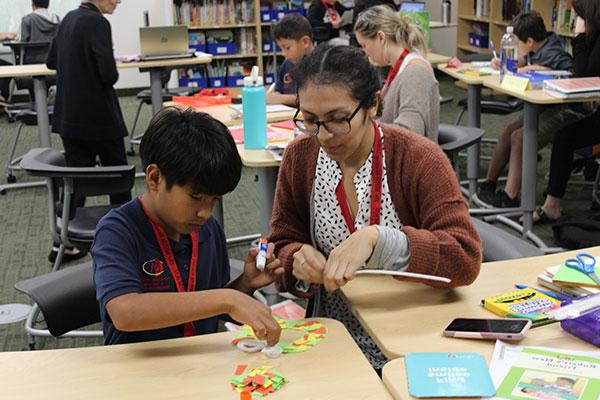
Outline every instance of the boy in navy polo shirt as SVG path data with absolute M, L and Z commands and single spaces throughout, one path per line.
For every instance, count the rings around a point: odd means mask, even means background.
M 281 66 L 277 73 L 277 81 L 269 89 L 267 93 L 267 104 L 283 104 L 291 106 L 296 106 L 296 86 L 293 79 L 292 71 L 296 64 L 300 62 L 305 55 L 310 53 L 314 49 L 312 37 L 312 29 L 308 20 L 301 15 L 293 13 L 287 15 L 278 22 L 274 27 L 273 34 L 277 44 L 282 50 L 285 60 Z
M 262 272 L 255 268 L 257 249 L 252 249 L 247 253 L 243 274 L 230 284 L 230 269 L 224 233 L 219 225 L 211 216 L 213 206 L 220 196 L 232 191 L 239 182 L 242 164 L 233 139 L 224 125 L 206 114 L 171 107 L 164 109 L 153 118 L 141 142 L 140 153 L 146 176 L 146 191 L 139 197 L 108 213 L 99 223 L 91 251 L 94 262 L 94 277 L 106 344 L 125 343 L 172 338 L 217 332 L 218 316 L 226 314 L 236 321 L 252 326 L 259 337 L 273 346 L 279 340 L 280 330 L 268 307 L 251 298 L 253 291 L 270 283 L 284 270 L 273 254 L 273 246 L 269 244 L 266 267 Z

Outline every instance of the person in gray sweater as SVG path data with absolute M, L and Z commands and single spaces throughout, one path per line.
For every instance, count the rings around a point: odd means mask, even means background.
M 55 14 L 49 12 L 48 8 L 49 4 L 49 0 L 32 0 L 32 8 L 33 12 L 23 17 L 21 21 L 20 41 L 25 42 L 51 42 L 57 34 L 60 21 L 60 18 Z M 24 62 L 28 64 L 39 63 L 44 63 L 48 52 L 48 48 L 34 48 L 28 50 Z
M 408 17 L 398 14 L 386 6 L 375 6 L 360 14 L 355 26 L 356 39 L 374 65 L 391 67 L 381 94 L 383 101 L 383 110 L 380 122 L 392 123 L 427 137 L 437 143 L 439 119 L 439 86 L 430 63 L 423 57 L 426 53 L 425 38 L 419 27 Z

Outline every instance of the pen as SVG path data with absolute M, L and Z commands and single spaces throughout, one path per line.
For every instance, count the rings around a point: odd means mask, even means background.
M 494 58 L 498 58 L 498 56 L 494 45 L 493 40 L 490 40 L 490 44 L 493 54 Z
M 515 284 L 516 289 L 521 289 L 530 288 L 535 290 L 546 295 L 561 301 L 572 300 L 572 298 L 564 295 L 551 292 L 550 292 L 536 288 L 524 285 Z

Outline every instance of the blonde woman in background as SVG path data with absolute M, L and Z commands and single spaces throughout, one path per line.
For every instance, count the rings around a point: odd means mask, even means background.
M 437 143 L 439 118 L 439 86 L 430 64 L 424 57 L 426 53 L 425 37 L 419 27 L 408 17 L 398 14 L 387 6 L 375 6 L 361 13 L 355 25 L 355 32 L 357 40 L 373 64 L 379 66 L 390 66 L 391 68 L 381 93 L 383 101 L 383 110 L 380 122 L 392 123 L 427 137 Z

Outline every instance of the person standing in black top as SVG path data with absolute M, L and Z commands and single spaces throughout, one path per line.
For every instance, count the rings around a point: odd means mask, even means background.
M 566 127 L 558 132 L 554 139 L 550 164 L 550 171 L 547 189 L 548 194 L 542 207 L 538 207 L 534 215 L 534 221 L 552 222 L 558 219 L 561 215 L 560 205 L 573 167 L 573 159 L 575 150 L 600 143 L 600 109 L 596 108 L 595 112 L 573 124 Z M 573 8 L 577 14 L 575 29 L 576 37 L 572 40 L 573 58 L 573 77 L 600 77 L 600 0 L 574 0 Z
M 342 27 L 342 14 L 348 9 L 336 0 L 312 0 L 308 10 L 308 19 L 313 29 L 315 40 L 326 41 L 330 39 L 339 37 L 339 32 Z M 315 32 L 314 28 L 325 30 L 327 31 L 325 33 Z
M 51 45 L 46 63 L 47 67 L 57 71 L 57 89 L 52 127 L 54 132 L 60 134 L 64 147 L 67 166 L 79 167 L 95 165 L 97 156 L 102 166 L 126 165 L 127 161 L 123 138 L 128 134 L 114 87 L 119 77 L 114 58 L 110 23 L 102 14 L 112 14 L 121 0 L 92 0 L 83 3 L 76 9 L 68 13 L 60 25 L 58 33 Z M 110 196 L 111 204 L 122 204 L 131 200 L 131 194 L 127 192 Z M 79 199 L 82 206 L 84 199 Z

